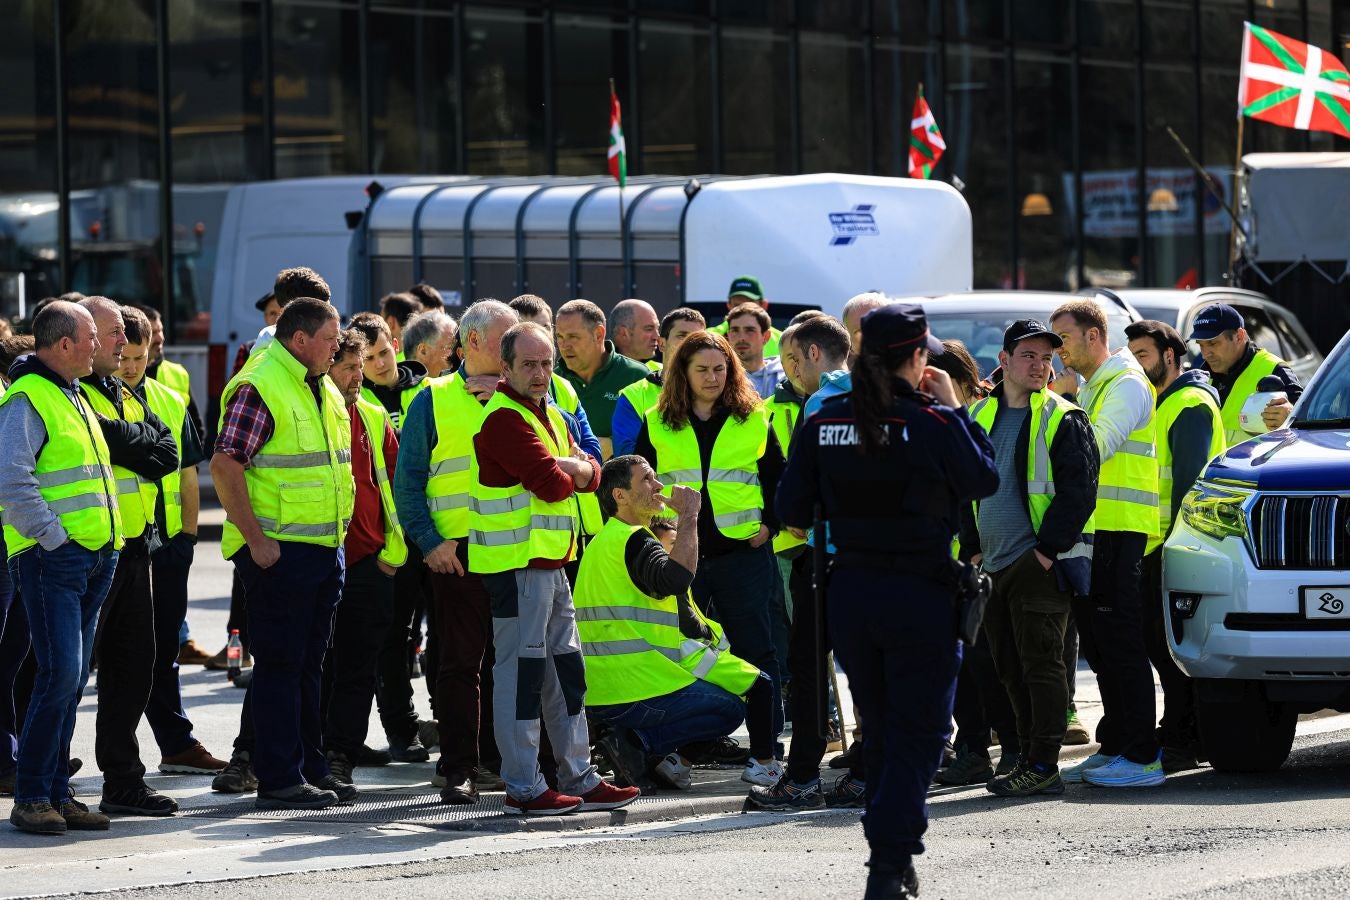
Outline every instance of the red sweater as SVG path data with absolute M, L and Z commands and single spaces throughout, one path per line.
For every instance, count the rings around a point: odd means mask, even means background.
M 576 487 L 571 476 L 563 471 L 530 424 L 512 409 L 498 409 L 487 416 L 473 441 L 482 483 L 490 487 L 509 487 L 520 485 L 544 502 L 560 502 L 572 496 L 574 492 L 594 492 L 599 485 L 600 465 L 593 457 L 587 456 L 593 471 L 592 477 L 585 488 Z M 559 441 L 542 406 L 512 389 L 507 382 L 501 381 L 496 388 L 511 399 L 533 411 L 553 439 Z M 529 562 L 530 568 L 562 568 L 564 561 L 536 558 Z M 572 441 L 570 434 L 564 434 L 560 443 L 570 445 Z
M 347 567 L 351 566 L 371 555 L 379 553 L 385 546 L 383 515 L 378 488 L 374 475 L 372 448 L 359 415 L 354 404 L 348 409 L 351 426 L 352 469 L 355 482 L 355 502 L 353 514 L 344 545 Z M 386 423 L 383 444 L 384 457 L 391 480 L 397 463 L 398 440 L 390 425 Z

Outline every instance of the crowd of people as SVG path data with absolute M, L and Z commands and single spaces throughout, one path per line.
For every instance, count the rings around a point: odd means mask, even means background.
M 343 323 L 318 272 L 287 268 L 257 305 L 267 327 L 240 349 L 208 441 L 183 368 L 165 359 L 158 315 L 99 296 L 44 300 L 25 334 L 0 341 L 6 391 L 0 399 L 0 496 L 8 561 L 0 602 L 0 791 L 14 795 L 13 825 L 37 833 L 109 828 L 108 814 L 171 816 L 176 802 L 148 786 L 135 731 L 143 715 L 153 730 L 162 772 L 211 774 L 217 792 L 256 792 L 260 808 L 314 809 L 354 799 L 358 767 L 425 760 L 440 746 L 433 780 L 445 804 L 476 804 L 482 790 L 504 790 L 507 814 L 542 815 L 621 808 L 646 790 L 692 790 L 698 764 L 740 766 L 754 809 L 864 808 L 875 863 L 903 882 L 922 837 L 928 784 L 981 784 L 1000 797 L 1061 793 L 1065 782 L 1148 787 L 1204 758 L 1185 677 L 1168 656 L 1160 596 L 1160 550 L 1187 491 L 1211 458 L 1241 438 L 1236 411 L 1265 374 L 1287 385 L 1264 418 L 1277 428 L 1301 390 L 1287 366 L 1249 340 L 1238 312 L 1218 304 L 1199 315 L 1194 334 L 1206 366 L 1186 371 L 1187 339 L 1160 321 L 1131 324 L 1128 347 L 1109 347 L 1103 311 L 1091 300 L 1066 301 L 1048 320 L 1011 323 L 995 373 L 982 373 L 962 344 L 930 335 L 921 308 L 870 292 L 849 299 L 838 319 L 811 309 L 775 330 L 761 282 L 747 275 L 731 283 L 724 323 L 710 329 L 699 311 L 624 299 L 606 313 L 590 300 L 480 299 L 453 319 L 434 289 L 420 284 Z M 214 756 L 195 738 L 179 692 L 178 664 L 230 665 L 227 651 L 204 651 L 187 631 L 188 577 L 197 538 L 199 465 L 206 460 L 226 518 L 220 548 L 235 569 L 229 626 L 244 648 L 240 727 L 228 760 Z M 104 781 L 97 812 L 69 790 L 75 711 L 92 667 L 97 667 L 96 762 Z M 993 581 L 981 638 L 960 653 L 951 600 L 954 561 L 977 564 Z M 1097 675 L 1104 707 L 1094 755 L 1061 771 L 1061 746 L 1088 742 L 1071 699 L 1079 650 Z M 819 772 L 843 722 L 829 678 L 832 643 L 851 678 L 859 730 L 829 789 Z M 434 720 L 418 718 L 411 683 L 423 667 Z M 377 707 L 388 750 L 369 746 L 371 706 Z M 1151 665 L 1166 692 L 1162 723 L 1156 721 Z M 728 737 L 745 723 L 748 748 Z

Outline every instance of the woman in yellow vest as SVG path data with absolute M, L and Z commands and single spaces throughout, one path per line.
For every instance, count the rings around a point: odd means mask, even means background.
M 599 740 L 621 778 L 640 786 L 647 773 L 677 790 L 691 787 L 689 758 L 678 751 L 689 743 L 720 739 L 747 718 L 752 747 L 742 780 L 760 785 L 763 774 L 780 768 L 774 760 L 773 686 L 766 674 L 730 653 L 720 626 L 700 615 L 687 594 L 697 568 L 700 495 L 688 487 L 674 486 L 669 504 L 661 495 L 662 486 L 645 460 L 631 454 L 608 462 L 601 475 L 600 505 L 610 518 L 582 558 L 574 597 L 579 634 L 586 663 L 588 708 L 592 718 L 613 729 Z M 656 536 L 655 516 L 677 512 L 684 526 L 667 548 Z
M 769 423 L 769 415 L 726 339 L 705 331 L 689 335 L 664 371 L 666 380 L 657 405 L 648 411 L 636 442 L 636 453 L 647 461 L 668 491 L 676 483 L 700 492 L 705 512 L 699 518 L 699 564 L 691 591 L 700 610 L 722 622 L 734 653 L 771 676 L 775 685 L 774 714 L 775 732 L 781 731 L 782 717 L 780 668 L 772 636 L 772 607 L 781 583 L 770 542 L 779 528 L 772 501 L 785 461 Z

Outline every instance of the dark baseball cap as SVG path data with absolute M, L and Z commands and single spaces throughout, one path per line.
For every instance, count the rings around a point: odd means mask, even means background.
M 892 350 L 903 350 L 926 346 L 931 355 L 940 357 L 945 351 L 943 344 L 929 330 L 924 310 L 919 304 L 892 303 L 872 310 L 861 319 L 862 343 L 864 349 L 882 353 Z
M 1201 309 L 1194 323 L 1188 340 L 1209 340 L 1217 337 L 1224 332 L 1244 328 L 1245 324 L 1243 317 L 1237 310 L 1227 304 L 1215 303 Z
M 270 291 L 255 302 L 255 308 L 259 311 L 264 311 L 266 307 L 271 301 L 275 299 L 275 295 Z
M 1003 337 L 1003 351 L 1011 353 L 1018 342 L 1025 339 L 1035 337 L 1044 337 L 1050 340 L 1053 348 L 1060 348 L 1063 344 L 1063 339 L 1039 321 L 1034 319 L 1015 320 L 1005 331 Z
M 764 298 L 763 291 L 760 281 L 755 276 L 743 275 L 734 279 L 729 287 L 728 300 L 737 297 L 744 297 L 757 302 L 762 302 Z

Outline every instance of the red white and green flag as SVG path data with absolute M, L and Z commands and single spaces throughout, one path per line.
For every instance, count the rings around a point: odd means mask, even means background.
M 626 146 L 621 124 L 621 115 L 620 104 L 611 81 L 611 94 L 608 155 L 608 166 L 611 176 L 617 180 L 621 189 L 626 185 Z
M 1350 74 L 1334 54 L 1250 23 L 1245 23 L 1238 100 L 1239 114 L 1291 128 L 1330 132 L 1350 137 Z
M 945 150 L 946 146 L 931 110 L 924 97 L 922 85 L 920 83 L 912 116 L 909 155 L 909 176 L 916 178 L 930 178 L 934 167 Z

